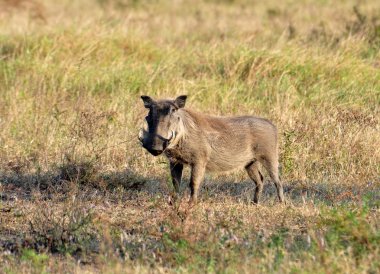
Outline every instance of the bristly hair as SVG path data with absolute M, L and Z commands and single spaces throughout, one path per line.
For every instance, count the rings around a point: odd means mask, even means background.
M 169 146 L 169 147 L 173 147 L 178 144 L 178 143 L 181 139 L 185 139 L 189 137 L 189 129 L 192 130 L 190 129 L 196 130 L 197 126 L 193 118 L 189 112 L 190 111 L 188 111 L 184 109 L 181 109 L 177 111 L 180 118 L 179 124 L 177 129 L 176 130 L 176 135 L 174 140 Z

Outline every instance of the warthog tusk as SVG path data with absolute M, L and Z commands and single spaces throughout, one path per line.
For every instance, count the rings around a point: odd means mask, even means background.
M 144 130 L 142 129 L 140 129 L 138 136 L 139 141 L 142 142 L 143 142 L 144 132 Z
M 171 135 L 167 141 L 169 142 L 172 141 L 175 136 L 175 133 L 172 129 L 171 131 Z

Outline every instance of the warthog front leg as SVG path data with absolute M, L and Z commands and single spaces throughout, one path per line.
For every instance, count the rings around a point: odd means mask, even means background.
M 183 164 L 170 162 L 170 168 L 172 180 L 173 185 L 176 192 L 178 194 L 180 190 L 181 181 L 183 168 Z
M 205 164 L 197 163 L 192 166 L 191 172 L 190 187 L 191 191 L 190 204 L 196 204 L 198 196 L 199 188 L 203 180 L 205 172 L 206 166 Z

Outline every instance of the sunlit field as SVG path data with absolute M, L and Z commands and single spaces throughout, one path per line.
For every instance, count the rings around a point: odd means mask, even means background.
M 380 4 L 378 0 L 357 1 L 309 0 L 260 1 L 238 0 L 175 0 L 83 0 L 79 1 L 27 0 L 0 0 L 0 273 L 360 273 L 378 273 L 380 268 Z M 164 156 L 154 157 L 141 148 L 137 137 L 147 112 L 139 96 L 146 95 L 156 98 L 172 98 L 183 94 L 188 95 L 187 108 L 214 115 L 253 115 L 267 118 L 278 126 L 281 173 L 287 204 L 278 204 L 274 185 L 266 174 L 262 202 L 258 205 L 253 204 L 254 184 L 243 170 L 228 174 L 208 174 L 202 186 L 198 205 L 189 209 L 189 170 L 185 170 L 180 201 L 171 200 L 173 192 L 168 163 Z

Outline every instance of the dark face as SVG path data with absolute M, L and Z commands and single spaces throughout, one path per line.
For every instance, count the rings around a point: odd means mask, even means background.
M 187 96 L 180 96 L 173 100 L 165 100 L 155 101 L 148 96 L 141 96 L 145 107 L 149 109 L 149 114 L 145 117 L 148 127 L 148 131 L 143 131 L 138 135 L 143 147 L 149 151 L 152 155 L 156 156 L 161 154 L 175 138 L 180 118 L 178 114 L 178 110 L 184 107 Z

